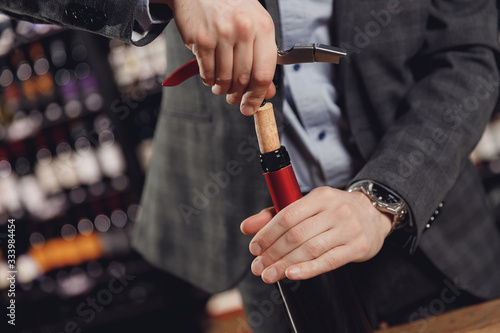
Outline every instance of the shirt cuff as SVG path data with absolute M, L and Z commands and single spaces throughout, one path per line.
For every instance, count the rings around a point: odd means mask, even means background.
M 154 25 L 159 25 L 168 23 L 172 18 L 173 16 L 171 11 L 167 5 L 150 4 L 148 0 L 137 0 L 134 16 L 135 20 L 131 38 L 132 42 L 136 42 L 142 39 L 150 32 Z

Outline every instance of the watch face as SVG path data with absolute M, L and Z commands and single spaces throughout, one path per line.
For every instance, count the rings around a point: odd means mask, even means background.
M 398 204 L 399 202 L 398 198 L 397 198 L 391 194 L 383 188 L 379 186 L 374 185 L 372 188 L 372 192 L 374 197 L 380 202 L 387 204 Z

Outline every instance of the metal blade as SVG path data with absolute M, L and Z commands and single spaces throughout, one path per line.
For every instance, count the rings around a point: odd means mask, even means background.
M 298 44 L 287 50 L 278 50 L 277 63 L 282 65 L 289 64 L 320 62 L 325 62 L 338 64 L 341 58 L 346 56 L 347 52 L 342 49 L 322 44 L 312 43 L 310 44 Z

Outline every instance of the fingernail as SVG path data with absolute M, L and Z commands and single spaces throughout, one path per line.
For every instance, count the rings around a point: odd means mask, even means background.
M 257 255 L 256 256 L 261 254 L 261 247 L 255 242 L 250 244 L 250 251 L 253 255 Z
M 226 100 L 228 103 L 233 105 L 237 104 L 241 102 L 241 96 L 239 99 L 238 96 L 236 93 L 232 93 L 227 95 Z
M 213 85 L 211 91 L 212 89 L 212 93 L 217 95 L 221 95 L 223 93 L 222 91 L 222 87 L 218 85 Z
M 253 263 L 251 268 L 253 273 L 258 276 L 262 274 L 262 272 L 264 269 L 264 267 L 260 260 L 261 259 L 257 259 L 259 258 L 255 259 Z
M 253 107 L 247 104 L 242 104 L 241 107 L 241 113 L 248 116 L 253 115 L 255 111 Z
M 301 269 L 297 267 L 294 267 L 288 270 L 287 278 L 299 278 L 301 273 Z
M 202 83 L 206 86 L 211 87 L 215 86 L 214 85 L 213 81 L 209 81 L 206 79 L 202 78 Z
M 273 267 L 270 268 L 264 271 L 263 276 L 262 274 L 263 280 L 264 280 L 269 283 L 274 283 L 276 279 L 277 275 L 277 270 Z

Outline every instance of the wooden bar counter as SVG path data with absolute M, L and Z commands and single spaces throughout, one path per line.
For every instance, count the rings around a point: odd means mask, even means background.
M 376 331 L 373 333 L 500 333 L 500 298 L 495 300 L 486 302 L 472 306 L 449 312 L 423 320 L 419 320 L 409 324 L 400 325 Z M 237 301 L 233 301 L 235 310 L 218 313 L 213 306 L 209 307 L 210 328 L 205 333 L 219 333 L 223 332 L 240 333 L 251 333 L 251 329 L 248 325 L 241 302 L 238 295 Z M 225 296 L 220 302 L 226 308 L 230 302 Z M 234 294 L 239 293 L 235 291 Z
M 389 328 L 376 331 L 376 333 L 425 333 L 423 332 L 433 333 L 500 333 L 500 298 L 494 300 L 485 302 L 464 308 L 452 311 L 436 316 L 412 322 L 407 324 L 395 326 Z

